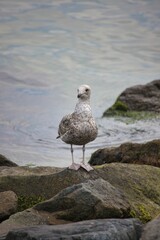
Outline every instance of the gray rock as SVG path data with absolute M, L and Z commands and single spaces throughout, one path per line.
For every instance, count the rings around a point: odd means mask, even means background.
M 141 240 L 159 240 L 160 238 L 160 214 L 158 217 L 148 223 L 147 223 L 145 227 L 142 235 Z
M 0 154 L 0 166 L 4 166 L 13 167 L 19 166 L 18 165 L 5 157 L 4 155 Z
M 16 194 L 12 191 L 7 191 L 3 192 L 0 192 L 0 222 L 6 219 L 12 214 L 16 212 L 18 203 L 18 198 Z
M 84 221 L 76 223 L 62 225 L 52 226 L 43 225 L 34 227 L 15 230 L 11 231 L 7 234 L 6 238 L 3 237 L 3 240 L 13 240 L 11 239 L 18 240 L 22 239 L 25 240 L 32 240 L 30 239 L 39 240 L 41 239 L 46 240 L 73 240 L 130 240 L 137 240 L 140 238 L 142 226 L 138 220 L 134 219 L 104 219 L 102 220 L 96 220 Z
M 87 182 L 74 185 L 63 190 L 58 194 L 54 197 L 47 201 L 38 204 L 33 208 L 40 211 L 56 212 L 56 217 L 62 219 L 73 221 L 77 221 L 90 219 L 107 218 L 112 218 L 117 217 L 121 218 L 128 217 L 130 210 L 130 206 L 123 193 L 119 190 L 114 187 L 108 182 L 102 179 L 97 179 L 95 180 L 88 180 Z

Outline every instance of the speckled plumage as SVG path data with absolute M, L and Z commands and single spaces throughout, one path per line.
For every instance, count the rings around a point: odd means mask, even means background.
M 75 111 L 71 114 L 69 114 L 63 117 L 59 125 L 58 133 L 61 140 L 68 144 L 71 144 L 71 152 L 73 152 L 72 145 L 83 145 L 83 153 L 85 150 L 85 144 L 86 144 L 92 141 L 97 137 L 98 129 L 95 121 L 92 115 L 90 104 L 90 98 L 91 90 L 89 86 L 87 85 L 81 85 L 78 89 L 78 103 L 76 104 Z M 74 163 L 73 157 L 73 153 L 72 156 L 72 163 Z M 84 153 L 83 155 L 83 165 L 84 163 Z

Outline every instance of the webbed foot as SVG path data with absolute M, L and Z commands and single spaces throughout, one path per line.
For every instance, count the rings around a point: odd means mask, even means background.
M 82 162 L 80 165 L 80 166 L 88 172 L 92 170 L 94 170 L 88 163 L 86 164 Z
M 77 171 L 80 167 L 80 164 L 74 163 L 72 163 L 68 168 L 72 170 L 73 170 Z

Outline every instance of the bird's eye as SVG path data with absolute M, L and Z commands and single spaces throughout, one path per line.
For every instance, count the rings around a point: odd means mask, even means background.
M 90 90 L 88 88 L 84 90 L 87 92 Z

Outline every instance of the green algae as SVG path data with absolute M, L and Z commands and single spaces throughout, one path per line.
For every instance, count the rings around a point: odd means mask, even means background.
M 136 111 L 130 110 L 126 103 L 123 102 L 119 100 L 115 100 L 117 101 L 109 108 L 103 113 L 103 117 L 121 117 L 131 119 L 131 121 L 141 120 L 145 120 L 155 118 L 160 118 L 160 114 L 155 112 L 147 111 Z M 128 120 L 128 123 L 130 123 L 130 120 Z
M 46 200 L 43 196 L 37 196 L 35 195 L 31 196 L 27 196 L 21 195 L 19 196 L 18 197 L 18 207 L 17 211 L 19 212 L 32 207 L 36 204 Z
M 146 223 L 152 219 L 151 215 L 150 215 L 149 211 L 147 211 L 146 207 L 144 205 L 141 205 L 137 206 L 136 210 L 133 210 L 133 208 L 130 212 L 130 215 L 131 217 L 140 219 L 143 223 Z
M 103 113 L 103 117 L 107 116 L 111 116 L 120 115 L 123 113 L 123 114 L 127 112 L 129 109 L 127 105 L 121 101 L 119 100 L 117 100 L 112 106 Z

